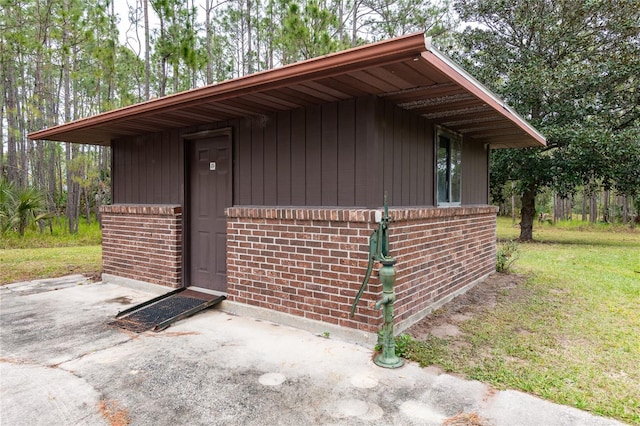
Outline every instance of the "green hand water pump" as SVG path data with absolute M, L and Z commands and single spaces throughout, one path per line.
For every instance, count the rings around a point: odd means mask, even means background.
M 389 253 L 389 245 L 388 232 L 390 220 L 388 211 L 387 197 L 385 193 L 384 202 L 384 214 L 376 221 L 380 224 L 377 229 L 373 231 L 370 237 L 368 267 L 362 284 L 353 303 L 350 315 L 353 318 L 357 304 L 367 285 L 372 272 L 374 261 L 383 264 L 379 271 L 379 277 L 383 287 L 383 296 L 375 305 L 378 310 L 382 308 L 384 321 L 382 328 L 379 333 L 379 344 L 382 348 L 382 352 L 374 358 L 374 364 L 387 368 L 397 368 L 403 365 L 403 360 L 395 354 L 395 338 L 393 328 L 393 304 L 396 299 L 394 288 L 396 274 L 394 266 L 397 261 Z

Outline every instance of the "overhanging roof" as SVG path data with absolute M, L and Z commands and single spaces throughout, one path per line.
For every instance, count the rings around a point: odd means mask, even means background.
M 496 96 L 462 69 L 431 46 L 422 32 L 351 49 L 152 100 L 31 133 L 29 137 L 35 140 L 52 140 L 90 144 L 109 145 L 111 140 L 122 137 L 175 128 L 181 128 L 241 117 L 264 115 L 278 111 L 337 101 L 365 95 L 379 96 L 400 107 L 417 113 L 438 124 L 496 148 L 539 146 L 546 145 L 545 138 Z

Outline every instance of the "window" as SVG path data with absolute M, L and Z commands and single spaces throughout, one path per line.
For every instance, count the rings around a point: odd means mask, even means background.
M 436 133 L 437 147 L 436 162 L 437 184 L 437 205 L 459 205 L 461 201 L 461 137 L 439 128 Z

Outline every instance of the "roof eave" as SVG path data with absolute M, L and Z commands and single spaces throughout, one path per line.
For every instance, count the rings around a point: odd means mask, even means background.
M 118 109 L 28 134 L 31 139 L 45 139 L 71 142 L 109 145 L 114 135 L 111 130 L 133 122 L 149 127 L 144 123 L 147 117 L 168 114 L 202 104 L 227 103 L 236 98 L 242 98 L 320 80 L 347 75 L 356 71 L 412 60 L 421 60 L 482 103 L 514 126 L 513 140 L 506 141 L 496 140 L 493 147 L 518 146 L 546 146 L 546 139 L 497 96 L 473 77 L 432 46 L 429 38 L 425 39 L 423 32 L 358 47 L 234 79 Z M 492 142 L 489 138 L 483 141 L 491 146 Z M 91 135 L 87 140 L 79 141 L 87 135 Z
M 535 142 L 528 146 L 546 146 L 546 138 L 532 126 L 521 116 L 488 88 L 438 50 L 433 46 L 431 36 L 425 39 L 426 52 L 422 54 L 425 59 L 445 73 L 453 79 L 460 85 L 480 97 L 497 111 L 516 124 L 529 135 L 533 138 Z M 432 57 L 427 57 L 431 53 Z M 448 70 L 453 72 L 447 72 Z
M 280 87 L 308 79 L 315 74 L 321 74 L 326 77 L 353 69 L 362 68 L 363 64 L 369 63 L 376 64 L 395 61 L 405 57 L 419 56 L 425 49 L 424 33 L 417 33 L 393 39 L 357 47 L 268 70 L 225 81 L 220 83 L 206 86 L 121 108 L 38 131 L 29 133 L 28 137 L 33 140 L 52 139 L 57 135 L 87 128 L 125 118 L 131 118 L 148 113 L 169 109 L 176 109 L 183 105 L 214 98 L 225 99 L 250 92 Z

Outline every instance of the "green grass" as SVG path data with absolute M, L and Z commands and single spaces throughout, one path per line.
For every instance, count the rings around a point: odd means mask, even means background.
M 78 224 L 78 234 L 69 234 L 66 218 L 55 218 L 53 221 L 53 230 L 52 234 L 47 226 L 42 233 L 34 224 L 26 229 L 24 237 L 20 237 L 16 232 L 9 232 L 4 235 L 0 235 L 0 249 L 33 248 L 66 247 L 74 246 L 101 245 L 101 230 L 98 222 L 93 218 L 89 226 L 83 217 Z
M 65 219 L 54 219 L 53 236 L 47 227 L 42 234 L 35 227 L 28 228 L 23 238 L 16 233 L 10 232 L 0 236 L 0 285 L 18 281 L 56 277 L 76 273 L 94 275 L 99 273 L 101 269 L 101 233 L 99 225 L 95 220 L 88 226 L 83 218 L 79 224 L 78 234 L 70 234 L 67 229 Z
M 410 357 L 424 365 L 438 364 L 447 371 L 459 373 L 501 388 L 519 389 L 561 404 L 570 405 L 597 414 L 640 425 L 640 232 L 617 227 L 613 229 L 601 226 L 558 226 L 547 224 L 537 226 L 534 232 L 535 243 L 520 244 L 521 258 L 511 267 L 515 272 L 529 276 L 525 283 L 500 295 L 497 306 L 460 325 L 465 333 L 462 344 L 452 345 L 452 340 L 432 338 L 422 342 L 413 342 L 408 351 Z M 499 219 L 498 237 L 503 240 L 516 239 L 520 230 L 511 226 L 511 221 Z
M 101 266 L 101 246 L 96 246 L 59 247 L 49 248 L 9 249 L 0 249 L 0 285 L 20 281 L 55 277 L 78 273 L 94 275 L 99 273 Z
M 640 236 L 640 228 L 632 229 L 628 226 L 599 223 L 594 224 L 580 221 L 561 221 L 555 224 L 534 224 L 533 238 L 537 242 L 597 245 L 603 244 L 617 246 L 637 246 Z M 498 217 L 497 236 L 499 241 L 515 240 L 519 237 L 520 229 L 517 224 L 512 224 L 511 218 Z

